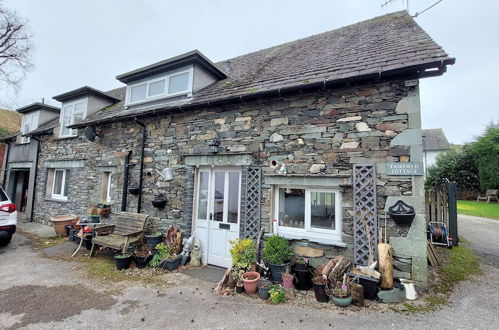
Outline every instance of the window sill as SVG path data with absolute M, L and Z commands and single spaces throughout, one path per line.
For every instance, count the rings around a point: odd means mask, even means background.
M 316 243 L 333 246 L 344 248 L 347 247 L 347 244 L 341 241 L 341 235 L 333 234 L 322 234 L 302 233 L 304 234 L 298 233 L 292 233 L 284 231 L 278 228 L 277 230 L 277 234 L 287 239 L 300 240 L 305 240 Z
M 58 137 L 58 140 L 63 140 L 74 139 L 78 137 L 78 135 L 73 135 L 75 136 L 62 136 Z
M 68 203 L 68 200 L 66 199 L 50 198 L 45 198 L 46 201 L 50 201 L 62 203 Z

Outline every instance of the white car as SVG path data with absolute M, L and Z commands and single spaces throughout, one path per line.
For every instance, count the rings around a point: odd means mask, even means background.
M 13 204 L 1 186 L 0 188 L 0 247 L 8 245 L 11 241 L 12 237 L 16 230 L 17 220 L 17 213 L 15 204 Z

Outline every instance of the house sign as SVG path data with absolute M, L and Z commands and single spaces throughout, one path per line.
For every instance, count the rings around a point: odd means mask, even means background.
M 421 162 L 394 162 L 392 163 L 387 163 L 387 174 L 390 175 L 423 175 L 423 163 Z

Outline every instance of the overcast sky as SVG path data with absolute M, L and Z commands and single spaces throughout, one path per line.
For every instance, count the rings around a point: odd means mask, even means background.
M 86 85 L 105 91 L 121 86 L 114 76 L 191 50 L 198 49 L 215 62 L 326 31 L 391 12 L 406 9 L 406 1 L 399 0 L 385 7 L 380 6 L 386 0 L 297 0 L 262 1 L 210 0 L 203 1 L 89 0 L 82 1 L 70 0 L 4 0 L 6 6 L 17 11 L 19 15 L 27 19 L 34 35 L 35 53 L 35 68 L 27 77 L 19 94 L 14 97 L 1 92 L 0 99 L 18 107 L 43 99 L 57 106 L 52 96 Z M 492 119 L 499 119 L 499 110 L 495 102 L 499 95 L 499 18 L 499 0 L 445 0 L 415 19 L 456 61 L 443 76 L 423 79 L 421 85 L 423 128 L 443 128 L 451 143 L 463 143 L 482 133 L 485 126 Z M 410 0 L 408 11 L 412 14 L 422 11 L 438 0 Z

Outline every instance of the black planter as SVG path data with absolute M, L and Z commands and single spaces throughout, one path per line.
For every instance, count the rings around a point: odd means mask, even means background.
M 160 194 L 156 196 L 154 200 L 152 200 L 152 203 L 154 207 L 162 209 L 163 208 L 166 206 L 167 201 L 166 197 L 161 194 Z
M 376 299 L 378 290 L 378 287 L 380 280 L 367 276 L 361 276 L 351 273 L 346 274 L 352 278 L 356 278 L 358 276 L 358 283 L 363 286 L 364 290 L 364 298 L 367 299 L 372 300 Z
M 167 259 L 162 261 L 159 266 L 160 268 L 172 271 L 177 270 L 180 265 L 180 263 L 182 256 L 180 255 L 171 259 Z
M 293 267 L 295 271 L 296 270 L 309 270 L 310 268 L 310 266 L 306 264 L 302 263 L 295 263 Z
M 91 250 L 92 244 L 92 237 L 89 235 L 84 238 L 84 242 L 83 243 L 85 246 L 87 250 Z
M 142 257 L 134 256 L 134 261 L 137 267 L 141 269 L 146 267 L 151 259 L 152 259 L 152 256 Z
M 71 230 L 70 228 L 68 239 L 69 237 L 69 241 L 74 242 L 75 238 L 74 237 L 76 231 L 77 233 L 77 230 L 72 228 Z
M 236 293 L 239 293 L 240 294 L 244 292 L 245 291 L 244 286 L 236 286 Z M 268 294 L 268 289 L 267 292 Z
M 66 232 L 66 236 L 69 237 L 70 235 L 70 230 L 72 229 L 72 225 L 67 225 L 65 226 Z
M 307 267 L 303 269 L 303 267 L 298 267 L 297 269 L 296 265 L 294 271 L 295 276 L 294 281 L 295 288 L 298 290 L 308 290 L 312 289 L 313 285 L 313 284 L 311 280 L 312 276 L 311 270 L 312 269 Z
M 400 225 L 410 225 L 412 222 L 415 216 L 415 209 L 399 199 L 394 205 L 389 208 L 389 212 L 390 216 L 394 221 L 395 222 Z
M 270 295 L 269 294 L 269 287 L 260 287 L 259 289 L 258 287 L 258 292 L 261 299 L 265 300 L 269 299 Z
M 315 294 L 315 297 L 318 302 L 325 303 L 329 301 L 329 297 L 326 291 L 326 284 L 315 284 L 314 282 L 313 286 Z
M 146 235 L 145 236 L 145 243 L 149 245 L 154 249 L 155 249 L 156 245 L 162 242 L 162 236 L 163 236 L 162 234 L 158 236 Z
M 116 255 L 114 258 L 117 270 L 122 270 L 127 269 L 130 267 L 132 259 L 132 255 Z
M 138 195 L 139 193 L 139 189 L 138 184 L 134 183 L 135 184 L 130 185 L 128 189 L 129 193 L 133 195 Z
M 288 265 L 289 267 L 289 263 L 281 264 L 275 264 L 269 263 L 269 266 L 271 274 L 271 279 L 273 282 L 277 282 L 282 283 L 282 274 L 285 270 Z

